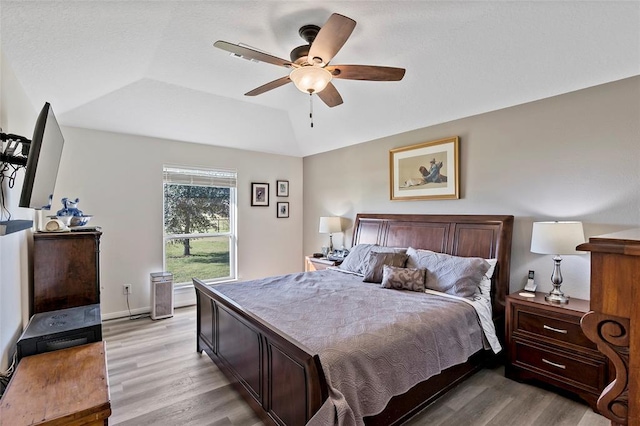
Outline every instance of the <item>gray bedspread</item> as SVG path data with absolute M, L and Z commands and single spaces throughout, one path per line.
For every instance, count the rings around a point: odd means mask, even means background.
M 318 272 L 294 274 L 239 283 L 215 285 L 214 288 L 318 354 L 329 386 L 329 398 L 309 423 L 311 425 L 363 425 L 363 417 L 376 414 L 382 411 L 391 397 L 405 392 L 413 386 L 449 367 L 466 361 L 470 355 L 483 348 L 482 333 L 475 310 L 464 302 L 424 293 L 385 289 L 376 284 L 364 283 L 361 277 L 328 270 Z

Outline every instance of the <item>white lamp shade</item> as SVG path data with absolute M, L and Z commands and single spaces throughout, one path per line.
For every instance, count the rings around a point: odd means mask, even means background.
M 325 89 L 332 78 L 332 74 L 327 70 L 323 68 L 314 66 L 305 66 L 303 67 L 296 68 L 290 73 L 289 77 L 300 91 L 307 93 L 317 93 Z
M 319 233 L 329 233 L 329 234 L 342 232 L 341 221 L 341 217 L 320 217 L 319 229 Z
M 583 227 L 581 222 L 571 221 L 558 221 L 554 222 L 534 222 L 532 230 L 531 252 L 536 253 L 543 254 L 566 255 L 583 253 L 576 250 L 576 246 L 585 242 Z

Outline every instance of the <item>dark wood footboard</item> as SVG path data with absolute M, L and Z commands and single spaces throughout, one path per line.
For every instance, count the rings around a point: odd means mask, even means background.
M 245 311 L 235 303 L 195 278 L 194 282 L 197 298 L 197 352 L 205 351 L 230 380 L 256 412 L 267 423 L 281 425 L 304 425 L 320 407 L 328 395 L 325 377 L 317 354 L 313 354 L 306 348 L 255 316 Z
M 197 297 L 197 352 L 205 351 L 233 384 L 256 413 L 268 424 L 295 426 L 302 426 L 316 413 L 328 395 L 326 381 L 318 356 L 257 317 L 245 311 L 234 302 L 195 278 L 194 285 Z M 483 350 L 470 357 L 467 362 L 452 367 L 416 386 L 405 394 L 393 398 L 382 413 L 365 419 L 365 424 L 387 426 L 400 424 L 418 412 L 461 381 L 481 368 L 492 354 Z

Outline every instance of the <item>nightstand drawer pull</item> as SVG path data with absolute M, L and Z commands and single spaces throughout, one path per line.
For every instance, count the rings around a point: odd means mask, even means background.
M 549 326 L 545 324 L 543 327 L 544 329 L 552 331 L 563 334 L 567 334 L 567 330 L 554 328 Z
M 547 364 L 551 365 L 558 368 L 565 369 L 566 369 L 566 366 L 561 364 L 555 363 L 547 360 L 543 358 L 542 357 L 542 362 L 546 363 Z

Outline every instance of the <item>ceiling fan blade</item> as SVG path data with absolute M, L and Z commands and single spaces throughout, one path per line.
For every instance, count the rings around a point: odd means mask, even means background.
M 333 84 L 329 82 L 325 89 L 317 93 L 318 97 L 329 107 L 334 107 L 339 105 L 343 103 L 343 101 L 339 93 Z
M 214 43 L 214 46 L 238 56 L 245 58 L 276 65 L 289 68 L 292 66 L 291 61 L 276 57 L 253 49 L 224 41 L 219 40 Z
M 319 63 L 328 64 L 345 43 L 353 31 L 356 25 L 355 21 L 342 15 L 334 13 L 320 30 L 314 40 L 309 51 L 309 63 L 313 60 Z M 317 61 L 315 58 L 319 58 Z
M 266 92 L 284 85 L 291 82 L 291 81 L 288 75 L 281 78 L 270 82 L 265 84 L 246 93 L 245 92 L 245 96 L 254 96 L 259 95 Z
M 383 81 L 399 81 L 404 77 L 405 69 L 401 68 L 379 66 L 357 65 L 335 65 L 324 67 L 330 72 L 331 72 L 334 78 L 356 80 Z

